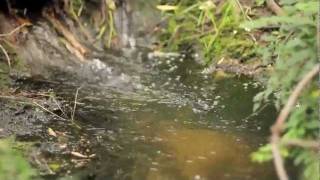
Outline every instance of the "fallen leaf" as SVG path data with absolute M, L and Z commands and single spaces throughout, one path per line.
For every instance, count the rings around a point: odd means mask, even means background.
M 48 129 L 47 131 L 50 136 L 57 137 L 57 135 L 55 131 L 53 129 L 49 128 Z

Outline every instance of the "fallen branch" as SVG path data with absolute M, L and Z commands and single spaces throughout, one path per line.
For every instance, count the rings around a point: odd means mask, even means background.
M 267 6 L 271 11 L 277 15 L 282 16 L 280 15 L 285 15 L 285 13 L 281 7 L 273 0 L 266 0 Z
M 319 73 L 320 67 L 318 63 L 311 71 L 306 74 L 303 78 L 297 85 L 290 96 L 287 102 L 281 111 L 276 121 L 272 127 L 271 130 L 272 134 L 271 138 L 271 142 L 273 157 L 274 163 L 276 170 L 278 176 L 280 180 L 287 180 L 289 179 L 285 169 L 283 160 L 281 156 L 279 148 L 280 142 L 280 136 L 283 130 L 285 122 L 289 115 L 292 109 L 295 105 L 298 99 L 298 98 L 302 92 L 308 84 L 313 78 L 315 76 Z

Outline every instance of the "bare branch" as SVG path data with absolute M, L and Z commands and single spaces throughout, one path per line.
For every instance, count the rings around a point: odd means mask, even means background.
M 320 67 L 319 63 L 318 65 L 317 63 L 311 71 L 306 74 L 303 78 L 297 85 L 290 96 L 287 102 L 281 111 L 276 121 L 272 127 L 271 130 L 272 133 L 271 140 L 272 151 L 274 159 L 274 164 L 276 168 L 277 174 L 280 180 L 288 180 L 288 176 L 285 169 L 283 160 L 281 156 L 279 148 L 280 140 L 280 136 L 283 130 L 284 124 L 290 113 L 292 109 L 295 105 L 298 99 L 298 98 L 302 92 L 308 84 L 313 78 L 315 76 L 319 73 Z
M 281 144 L 288 146 L 295 146 L 305 148 L 317 150 L 320 150 L 320 140 L 310 140 L 294 139 L 289 139 L 291 140 L 287 140 L 281 141 Z
M 275 124 L 272 127 L 272 132 L 281 132 L 283 128 L 285 120 L 286 120 L 291 110 L 295 105 L 299 96 L 303 90 L 304 90 L 307 85 L 313 78 L 315 76 L 319 73 L 320 65 L 318 64 L 314 66 L 314 67 L 310 72 L 305 75 L 303 79 L 299 82 L 290 96 L 286 104 L 282 110 L 281 111 L 277 119 Z
M 266 0 L 267 5 L 270 10 L 275 13 L 275 14 L 280 16 L 285 14 L 285 13 L 281 7 L 273 0 Z

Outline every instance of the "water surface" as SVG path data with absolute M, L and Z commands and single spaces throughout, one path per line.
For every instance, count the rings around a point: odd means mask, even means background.
M 271 107 L 266 107 L 258 115 L 252 115 L 252 97 L 262 89 L 258 83 L 251 79 L 239 76 L 223 77 L 201 74 L 202 68 L 194 60 L 183 55 L 177 57 L 153 58 L 139 55 L 125 58 L 115 58 L 115 62 L 102 58 L 96 61 L 104 64 L 99 71 L 99 79 L 95 81 L 73 81 L 73 86 L 66 85 L 57 89 L 57 93 L 63 96 L 71 96 L 77 86 L 81 86 L 78 98 L 79 104 L 76 114 L 76 120 L 91 141 L 92 151 L 96 154 L 96 158 L 81 170 L 74 169 L 74 174 L 79 176 L 83 179 L 113 179 L 152 180 L 187 180 L 191 179 L 216 180 L 237 179 L 242 180 L 267 180 L 277 178 L 271 164 L 260 165 L 251 162 L 249 155 L 266 142 L 269 132 L 269 127 L 275 117 L 275 110 Z M 121 67 L 122 71 L 112 74 L 108 69 L 105 77 L 101 75 L 108 68 Z

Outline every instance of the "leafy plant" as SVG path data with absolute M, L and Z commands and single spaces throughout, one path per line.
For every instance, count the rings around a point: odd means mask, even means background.
M 317 18 L 319 2 L 314 0 L 306 1 L 308 0 L 282 0 L 281 3 L 286 13 L 284 16 L 277 16 L 265 17 L 249 22 L 242 24 L 243 28 L 251 29 L 256 29 L 268 27 L 273 27 L 275 30 L 262 37 L 263 43 L 260 47 L 259 51 L 263 59 L 265 64 L 273 64 L 273 70 L 270 74 L 265 90 L 257 95 L 254 100 L 256 104 L 255 109 L 259 107 L 262 102 L 273 100 L 278 108 L 278 109 L 286 103 L 294 87 L 304 76 L 311 69 L 317 64 L 317 44 L 316 40 L 317 34 Z M 318 140 L 319 125 L 318 100 L 320 93 L 315 81 L 305 89 L 303 94 L 299 99 L 298 105 L 293 111 L 286 124 L 286 131 L 282 138 L 283 141 L 290 139 Z M 289 157 L 294 158 L 294 163 L 298 166 L 303 166 L 303 175 L 304 179 L 313 180 L 319 179 L 319 161 L 317 157 L 317 152 L 310 149 L 296 148 L 289 148 L 283 147 L 289 151 Z M 263 146 L 259 152 L 253 155 L 254 159 L 260 161 L 264 155 L 266 160 L 270 159 Z
M 210 0 L 200 1 L 183 0 L 177 2 L 171 3 L 175 5 L 162 5 L 159 9 L 163 11 L 165 17 L 168 18 L 168 26 L 161 37 L 166 47 L 172 50 L 177 50 L 181 45 L 190 44 L 194 46 L 200 46 L 203 52 L 207 64 L 210 63 L 223 57 L 247 59 L 254 53 L 251 49 L 254 45 L 254 41 L 250 37 L 248 33 L 244 30 L 239 28 L 239 22 L 247 18 L 247 16 L 239 2 L 233 0 L 229 0 L 218 6 Z

